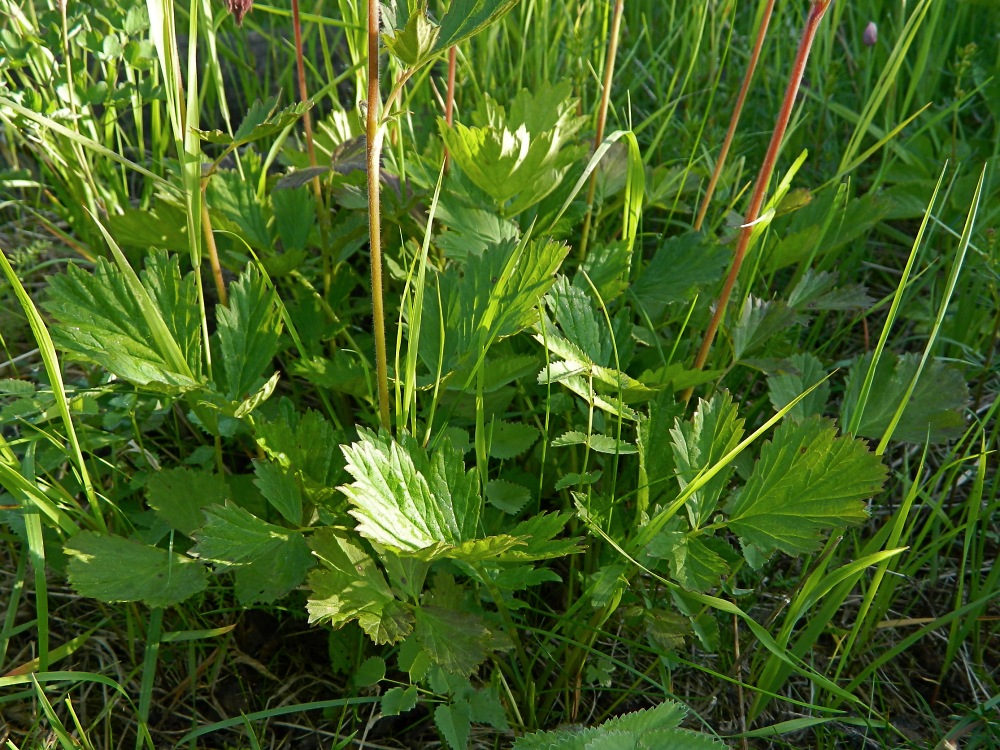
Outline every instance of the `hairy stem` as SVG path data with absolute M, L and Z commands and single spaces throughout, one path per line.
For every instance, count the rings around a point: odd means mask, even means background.
M 381 424 L 387 430 L 391 429 L 389 401 L 386 340 L 383 296 L 380 209 L 380 157 L 381 145 L 379 115 L 379 8 L 377 0 L 368 0 L 368 88 L 366 118 L 366 153 L 370 252 L 373 316 L 379 413 Z

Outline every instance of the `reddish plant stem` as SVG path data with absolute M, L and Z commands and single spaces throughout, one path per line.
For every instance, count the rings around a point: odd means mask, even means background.
M 739 121 L 749 88 L 756 68 L 773 11 L 775 0 L 768 0 L 760 26 L 757 32 L 755 43 L 727 131 L 712 175 L 709 182 L 694 224 L 694 230 L 699 231 L 703 225 L 704 219 L 726 161 Z
M 609 44 L 603 79 L 601 100 L 598 109 L 594 147 L 595 151 L 599 148 L 604 138 L 609 103 L 619 39 L 624 0 L 616 0 L 613 8 Z M 596 192 L 597 173 L 595 169 L 589 183 L 586 202 L 587 208 L 583 226 L 579 254 L 581 261 L 585 259 L 592 220 L 594 199 Z
M 321 230 L 324 292 L 328 294 L 332 281 L 332 265 L 326 239 L 326 217 L 323 207 L 322 188 L 318 174 L 312 178 L 311 183 Z M 300 101 L 304 102 L 308 101 L 308 94 L 305 75 L 304 57 L 299 6 L 298 0 L 292 0 L 292 11 L 297 74 L 298 93 Z M 318 164 L 315 148 L 310 112 L 306 110 L 303 115 L 303 123 L 310 166 L 315 168 Z
M 372 290 L 373 322 L 376 355 L 376 374 L 380 422 L 386 430 L 391 430 L 383 294 L 380 213 L 380 157 L 381 145 L 379 115 L 380 102 L 379 83 L 379 0 L 368 0 L 368 83 L 366 121 L 366 155 L 368 198 L 370 255 Z
M 813 42 L 820 22 L 832 0 L 813 0 L 809 12 L 790 75 L 788 84 L 767 151 L 761 165 L 738 241 L 737 247 L 731 268 L 717 302 L 715 310 L 694 363 L 694 369 L 699 370 L 703 367 L 723 317 L 747 250 L 766 192 L 791 115 Z M 693 387 L 687 389 L 682 395 L 682 400 L 687 404 L 693 391 Z
M 453 125 L 454 111 L 454 106 L 455 84 L 457 61 L 457 49 L 454 45 L 449 48 L 448 61 L 447 84 L 445 103 L 445 121 L 449 127 Z M 450 154 L 446 143 L 444 149 L 444 169 L 447 174 L 449 168 Z

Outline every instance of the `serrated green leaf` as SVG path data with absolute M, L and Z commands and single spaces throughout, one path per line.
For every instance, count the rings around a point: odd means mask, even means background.
M 464 365 L 471 367 L 491 344 L 497 340 L 515 334 L 537 319 L 536 305 L 553 283 L 555 274 L 570 249 L 565 245 L 551 240 L 531 240 L 523 245 L 512 240 L 492 247 L 480 256 L 470 256 L 461 272 L 453 265 L 438 278 L 442 310 L 436 295 L 425 295 L 423 320 L 436 322 L 423 327 L 419 344 L 421 358 L 432 371 L 436 370 L 443 350 L 445 370 L 452 371 Z
M 282 516 L 293 525 L 302 525 L 302 495 L 301 490 L 293 474 L 274 463 L 264 461 L 254 460 L 255 485 L 260 489 L 261 493 Z
M 527 451 L 539 438 L 539 431 L 532 426 L 523 422 L 514 423 L 501 421 L 492 423 L 489 433 L 488 452 L 491 457 L 501 459 L 512 459 Z
M 969 394 L 967 384 L 958 369 L 938 359 L 931 359 L 926 363 L 893 434 L 893 439 L 920 444 L 928 440 L 933 444 L 959 438 L 966 429 L 966 421 L 962 411 L 969 402 Z M 890 353 L 883 353 L 876 370 L 864 412 L 858 428 L 858 435 L 880 440 L 888 426 L 919 366 L 920 354 L 906 354 L 898 358 Z M 849 424 L 859 399 L 862 386 L 871 361 L 871 354 L 866 354 L 850 367 L 841 412 L 841 424 Z
M 469 613 L 433 606 L 421 606 L 415 612 L 416 622 L 414 634 L 420 644 L 427 652 L 433 662 L 448 672 L 469 677 L 485 659 L 493 641 L 493 635 L 478 616 Z
M 587 445 L 596 452 L 607 454 L 632 454 L 637 452 L 637 447 L 624 441 L 617 440 L 613 437 L 599 434 L 592 434 L 588 435 L 578 431 L 569 431 L 552 440 L 550 444 L 554 447 L 564 447 L 572 445 Z
M 717 241 L 699 232 L 689 232 L 681 235 L 668 237 L 656 251 L 653 257 L 639 275 L 631 290 L 642 305 L 665 304 L 689 301 L 696 290 L 704 285 L 717 283 L 722 277 L 729 262 L 730 251 Z
M 797 313 L 780 300 L 764 300 L 749 294 L 731 331 L 735 359 L 739 360 L 765 346 L 772 337 L 794 324 L 797 319 Z
M 305 250 L 309 236 L 316 222 L 316 203 L 308 193 L 307 188 L 303 187 L 297 189 L 275 190 L 271 192 L 271 198 L 277 234 L 281 241 L 284 254 Z
M 513 560 L 535 560 L 548 559 L 582 552 L 586 549 L 579 546 L 580 538 L 555 539 L 554 537 L 561 532 L 573 514 L 565 511 L 565 513 L 541 513 L 518 523 L 512 531 L 512 536 L 526 540 L 526 548 L 514 550 L 504 555 L 504 559 Z
M 148 505 L 155 510 L 156 515 L 176 530 L 189 536 L 204 523 L 203 509 L 210 504 L 220 504 L 230 497 L 228 484 L 222 475 L 181 467 L 176 467 L 151 474 L 146 485 Z
M 725 746 L 708 736 L 681 729 L 678 726 L 688 710 L 678 703 L 668 701 L 652 709 L 622 715 L 593 728 L 569 728 L 523 735 L 513 744 L 513 750 L 664 750 L 724 750 Z
M 397 687 L 391 688 L 384 693 L 381 699 L 380 706 L 380 713 L 385 717 L 397 716 L 401 714 L 409 711 L 416 707 L 418 696 L 417 688 L 414 684 L 407 688 Z
M 698 408 L 690 422 L 675 421 L 675 427 L 670 431 L 671 446 L 679 489 L 683 490 L 698 474 L 714 465 L 737 446 L 743 437 L 743 419 L 739 418 L 737 408 L 728 393 L 718 393 L 709 402 L 699 398 Z M 692 495 L 686 506 L 691 527 L 697 529 L 708 522 L 729 482 L 735 467 L 731 464 L 725 467 L 702 488 Z
M 235 134 L 231 136 L 220 130 L 205 131 L 200 129 L 196 131 L 201 139 L 214 144 L 240 146 L 278 133 L 301 117 L 313 105 L 312 101 L 298 102 L 278 111 L 278 98 L 276 94 L 264 101 L 256 100 L 248 110 Z
M 214 505 L 205 510 L 206 522 L 195 535 L 197 543 L 191 552 L 218 565 L 223 570 L 236 567 L 235 591 L 241 603 L 270 602 L 285 594 L 304 580 L 306 572 L 313 564 L 313 558 L 302 534 L 263 521 L 242 508 L 228 502 L 224 505 Z
M 875 301 L 867 293 L 862 285 L 852 285 L 837 287 L 838 275 L 823 271 L 817 272 L 812 269 L 806 269 L 796 286 L 789 292 L 787 302 L 790 307 L 807 311 L 830 310 L 859 310 L 868 308 Z
M 282 324 L 273 290 L 269 290 L 255 266 L 249 264 L 238 281 L 230 284 L 229 307 L 217 307 L 218 328 L 215 335 L 222 354 L 222 368 L 225 374 L 225 386 L 228 398 L 241 399 L 255 391 L 270 374 L 268 370 L 277 348 Z
M 518 0 L 456 0 L 450 4 L 441 24 L 441 31 L 436 46 L 437 51 L 442 51 L 465 40 L 499 19 L 517 4 Z
M 516 95 L 507 111 L 487 94 L 476 115 L 479 126 L 469 127 L 459 122 L 450 126 L 439 117 L 439 129 L 453 161 L 474 184 L 497 201 L 504 216 L 512 216 L 540 201 L 557 187 L 568 169 L 582 153 L 582 148 L 567 145 L 585 120 L 576 116 L 576 104 L 568 81 L 557 85 L 544 84 L 532 93 L 524 89 Z
M 592 363 L 602 366 L 608 366 L 611 362 L 613 347 L 603 317 L 599 323 L 596 307 L 590 295 L 582 289 L 572 285 L 565 276 L 559 276 L 545 298 L 546 306 L 566 338 L 582 351 Z
M 555 489 L 558 491 L 571 487 L 584 486 L 596 483 L 604 473 L 600 470 L 596 470 L 589 472 L 582 473 L 570 472 L 560 477 L 555 484 Z
M 120 377 L 138 385 L 160 387 L 175 393 L 198 387 L 191 365 L 200 366 L 196 289 L 191 275 L 181 280 L 178 259 L 153 250 L 147 258 L 147 270 L 142 275 L 141 300 L 120 269 L 101 257 L 92 275 L 71 264 L 66 272 L 49 278 L 48 300 L 43 305 L 59 324 L 50 328 L 55 345 L 74 356 L 95 363 Z M 150 323 L 151 315 L 159 319 L 163 338 L 156 333 Z M 181 357 L 188 357 L 178 366 Z
M 308 585 L 312 592 L 307 603 L 310 623 L 328 622 L 336 629 L 355 618 L 368 635 L 378 644 L 394 643 L 406 637 L 412 630 L 413 617 L 409 610 L 396 600 L 384 577 L 372 559 L 358 546 L 333 530 L 323 528 L 310 539 L 310 546 L 323 567 L 309 573 Z
M 708 547 L 699 538 L 674 531 L 675 532 L 660 532 L 647 547 L 647 553 L 654 557 L 667 559 L 673 579 L 682 586 L 688 589 L 704 593 L 720 585 L 721 578 L 728 574 L 729 568 L 723 559 Z
M 471 726 L 471 708 L 465 700 L 456 699 L 452 704 L 439 704 L 434 712 L 435 724 L 451 750 L 467 750 Z
M 797 424 L 787 421 L 778 427 L 772 440 L 765 443 L 745 487 L 727 506 L 729 528 L 746 542 L 766 551 L 780 550 L 793 555 L 810 552 L 818 548 L 822 531 L 833 528 L 838 529 L 868 518 L 863 501 L 880 490 L 886 474 L 886 468 L 861 440 L 838 436 L 832 422 L 814 417 Z
M 384 659 L 379 656 L 373 656 L 366 659 L 358 668 L 352 678 L 353 683 L 360 687 L 370 687 L 375 685 L 384 679 L 386 671 L 386 664 Z
M 584 272 L 594 286 L 605 303 L 613 300 L 629 288 L 629 276 L 631 268 L 632 250 L 623 240 L 609 244 L 596 244 L 588 248 L 587 256 L 574 279 L 574 285 L 585 289 L 586 281 L 583 277 Z
M 497 688 L 492 684 L 484 688 L 472 691 L 467 697 L 471 712 L 472 721 L 486 724 L 500 731 L 507 731 L 509 728 L 504 709 L 497 692 Z
M 482 255 L 489 248 L 520 237 L 520 233 L 515 223 L 498 215 L 496 211 L 486 210 L 463 194 L 457 192 L 441 194 L 437 214 L 442 225 L 447 228 L 435 238 L 435 242 L 449 258 L 464 262 L 468 257 Z
M 531 494 L 528 489 L 521 485 L 500 479 L 487 481 L 485 492 L 486 498 L 491 505 L 511 515 L 517 515 L 530 499 Z
M 79 595 L 107 602 L 141 601 L 152 607 L 167 607 L 181 602 L 206 588 L 207 578 L 204 567 L 188 557 L 120 537 L 90 532 L 81 532 L 70 539 L 63 548 L 69 559 L 67 571 L 70 582 Z
M 441 544 L 455 546 L 476 538 L 482 502 L 479 493 L 479 480 L 475 469 L 465 471 L 463 454 L 446 439 L 432 455 L 415 439 L 403 433 L 398 442 L 383 433 L 378 435 L 360 428 L 360 441 L 343 448 L 349 473 L 356 479 L 352 485 L 341 488 L 354 507 L 349 511 L 359 520 L 358 533 L 379 543 L 406 552 L 414 552 Z
M 259 421 L 255 424 L 257 442 L 267 455 L 284 468 L 299 472 L 306 480 L 306 491 L 315 491 L 335 484 L 343 478 L 343 457 L 339 448 L 343 440 L 342 435 L 317 411 L 310 409 L 303 413 L 295 412 L 281 416 L 272 421 Z
M 807 351 L 790 356 L 789 361 L 796 371 L 768 376 L 768 388 L 769 398 L 775 410 L 779 411 L 809 388 L 827 376 L 827 370 L 817 358 Z M 824 381 L 814 390 L 797 403 L 788 413 L 787 417 L 797 422 L 810 416 L 822 416 L 830 394 L 830 385 L 828 381 Z
M 436 52 L 436 42 L 441 29 L 429 19 L 425 9 L 418 9 L 409 15 L 402 29 L 395 29 L 393 33 L 384 35 L 384 41 L 387 51 L 398 59 L 404 66 L 413 67 L 430 58 Z
M 272 254 L 273 237 L 268 225 L 270 218 L 270 208 L 257 193 L 255 183 L 236 170 L 218 170 L 209 183 L 206 195 L 207 203 L 216 215 L 216 224 L 222 223 L 219 218 L 226 220 L 227 228 L 240 236 L 255 249 Z

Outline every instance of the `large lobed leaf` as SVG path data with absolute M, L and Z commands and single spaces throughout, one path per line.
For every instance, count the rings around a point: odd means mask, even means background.
M 159 387 L 173 393 L 197 387 L 201 358 L 197 296 L 193 275 L 181 277 L 178 258 L 154 250 L 149 254 L 141 280 L 148 299 L 137 299 L 120 269 L 101 258 L 91 274 L 71 264 L 66 273 L 50 277 L 48 296 L 44 306 L 60 324 L 50 330 L 57 346 L 76 357 L 96 363 L 117 376 L 138 385 Z M 149 322 L 149 315 L 160 316 L 172 341 L 162 341 L 154 332 Z M 177 364 L 173 352 L 179 352 L 187 366 Z M 155 309 L 143 311 L 150 301 Z
M 313 552 L 323 566 L 311 572 L 307 583 L 312 591 L 307 604 L 310 623 L 325 622 L 336 628 L 356 619 L 362 628 L 377 644 L 395 643 L 410 633 L 413 625 L 413 614 L 396 598 L 374 560 L 356 544 L 332 529 L 323 529 L 316 533 L 309 542 Z
M 568 169 L 582 153 L 582 148 L 568 145 L 585 120 L 576 116 L 576 102 L 572 99 L 569 82 L 556 85 L 544 84 L 534 92 L 523 90 L 516 95 L 509 108 L 505 109 L 488 96 L 475 114 L 477 125 L 470 127 L 460 123 L 449 126 L 443 119 L 439 119 L 439 129 L 453 161 L 472 182 L 497 201 L 504 216 L 512 216 L 540 201 L 557 187 Z
M 772 440 L 765 443 L 745 487 L 731 500 L 726 509 L 729 516 L 728 525 L 744 542 L 766 552 L 780 550 L 793 555 L 814 551 L 819 545 L 821 532 L 867 519 L 864 501 L 879 491 L 885 478 L 886 468 L 862 441 L 848 436 L 838 437 L 833 422 L 815 417 L 796 423 L 785 421 L 777 429 Z
M 236 568 L 235 590 L 240 603 L 271 602 L 283 595 L 302 582 L 308 569 L 313 566 L 313 559 L 302 534 L 265 522 L 239 506 L 228 502 L 224 505 L 213 505 L 205 510 L 206 523 L 195 534 L 197 542 L 191 553 L 217 564 L 221 570 Z
M 92 532 L 82 532 L 69 539 L 64 549 L 69 558 L 68 571 L 69 580 L 79 595 L 107 602 L 141 601 L 152 607 L 164 607 L 174 605 L 205 589 L 207 584 L 205 568 L 189 557 L 120 537 Z

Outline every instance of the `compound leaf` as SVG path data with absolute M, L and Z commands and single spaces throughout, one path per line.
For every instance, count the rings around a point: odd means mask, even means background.
M 675 426 L 670 432 L 672 440 L 671 446 L 678 479 L 681 491 L 700 473 L 715 464 L 738 445 L 743 435 L 743 420 L 737 416 L 737 408 L 728 392 L 715 395 L 710 401 L 700 400 L 693 418 L 690 422 L 675 420 Z M 688 515 L 692 528 L 699 528 L 708 521 L 729 481 L 734 469 L 730 463 L 720 471 L 702 488 L 693 494 L 687 504 Z
M 396 600 L 383 575 L 374 562 L 360 547 L 331 529 L 322 529 L 311 538 L 310 546 L 323 567 L 309 573 L 308 585 L 312 592 L 307 603 L 310 623 L 325 622 L 337 628 L 352 620 L 357 620 L 364 631 L 378 644 L 395 643 L 411 633 L 413 617 L 409 610 Z
M 863 441 L 847 436 L 837 438 L 836 429 L 830 420 L 811 418 L 800 423 L 784 422 L 775 431 L 773 439 L 765 443 L 746 485 L 727 506 L 729 528 L 741 537 L 744 542 L 766 552 L 779 550 L 795 555 L 818 549 L 821 531 L 861 522 L 867 518 L 864 502 L 881 488 L 887 470 L 877 456 L 870 452 Z
M 301 533 L 267 523 L 237 505 L 228 502 L 224 505 L 213 505 L 205 510 L 206 522 L 195 535 L 197 543 L 191 552 L 202 558 L 216 563 L 221 570 L 236 568 L 236 593 L 241 603 L 270 602 L 285 594 L 303 581 L 307 570 L 313 565 L 313 558 Z

